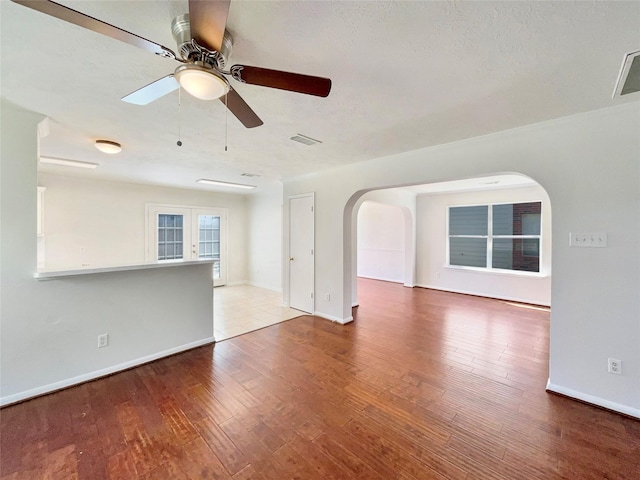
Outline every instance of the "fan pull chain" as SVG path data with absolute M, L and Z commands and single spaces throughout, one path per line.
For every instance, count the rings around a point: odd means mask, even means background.
M 225 93 L 225 149 L 224 147 L 225 152 L 227 152 L 228 138 L 228 104 L 227 106 L 228 95 L 229 94 Z
M 182 146 L 181 137 L 181 93 L 182 89 L 183 88 L 179 87 L 178 100 L 179 100 L 178 105 L 179 109 L 178 114 L 178 137 L 177 146 Z

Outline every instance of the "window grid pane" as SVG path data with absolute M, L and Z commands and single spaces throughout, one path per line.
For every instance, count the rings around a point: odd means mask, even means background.
M 164 260 L 179 259 L 183 258 L 183 232 L 182 228 L 183 222 L 183 216 L 171 214 L 158 214 L 158 260 Z
M 449 211 L 449 235 L 460 235 L 483 236 L 488 234 L 488 206 L 472 206 L 470 207 L 451 207 Z
M 450 237 L 450 265 L 476 267 L 487 267 L 487 239 L 483 238 Z
M 203 215 L 198 216 L 198 223 L 199 231 L 198 235 L 199 241 L 199 246 L 198 250 L 200 258 L 207 258 L 220 259 L 220 220 L 219 216 Z M 214 273 L 215 275 L 216 264 L 219 272 L 219 262 L 214 263 Z
M 539 272 L 539 239 L 517 239 L 494 239 L 493 244 L 492 268 L 520 271 Z
M 493 236 L 501 236 L 540 235 L 541 230 L 540 226 L 541 206 L 541 202 L 529 202 L 523 203 L 496 205 L 492 205 L 492 214 L 493 218 L 492 227 Z

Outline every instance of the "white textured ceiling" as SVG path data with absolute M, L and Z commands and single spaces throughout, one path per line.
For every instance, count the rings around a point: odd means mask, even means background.
M 101 167 L 90 171 L 54 166 L 40 167 L 46 171 L 133 182 L 215 190 L 193 182 L 202 177 L 267 186 L 284 179 L 340 165 L 463 139 L 638 99 L 638 93 L 615 99 L 611 97 L 624 54 L 640 49 L 640 2 L 579 2 L 283 1 L 232 0 L 227 26 L 235 38 L 231 63 L 241 63 L 332 78 L 333 92 L 325 99 L 255 86 L 233 84 L 265 123 L 259 128 L 245 129 L 218 101 L 202 102 L 182 94 L 181 135 L 183 146 L 178 148 L 178 92 L 143 107 L 120 102 L 122 96 L 173 71 L 177 63 L 4 0 L 1 1 L 1 93 L 8 101 L 51 117 L 51 134 L 41 144 L 42 155 L 98 162 Z M 169 26 L 173 17 L 188 10 L 187 1 L 59 1 L 66 5 L 176 50 Z M 125 149 L 118 156 L 105 156 L 92 147 L 97 137 L 118 141 Z M 324 142 L 309 147 L 288 140 L 298 132 Z M 243 171 L 262 175 L 250 180 L 240 175 Z

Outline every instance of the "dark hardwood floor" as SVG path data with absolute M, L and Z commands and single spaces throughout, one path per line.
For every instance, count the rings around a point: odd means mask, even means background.
M 203 347 L 112 376 L 6 408 L 1 411 L 1 479 L 295 479 L 640 479 L 640 422 L 545 392 L 548 369 L 549 311 L 535 307 L 361 279 L 360 302 L 355 322 L 344 327 L 309 315 L 209 346 Z

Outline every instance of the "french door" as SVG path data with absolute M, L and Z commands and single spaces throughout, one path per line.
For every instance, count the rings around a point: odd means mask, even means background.
M 212 273 L 214 286 L 220 286 L 227 283 L 227 209 L 215 208 L 196 208 L 165 205 L 147 204 L 147 236 L 146 257 L 148 261 L 160 261 L 206 259 L 214 259 Z

